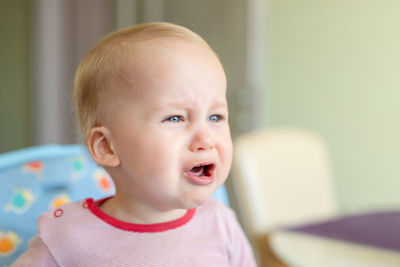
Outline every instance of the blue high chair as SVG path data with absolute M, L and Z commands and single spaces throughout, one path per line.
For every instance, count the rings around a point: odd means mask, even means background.
M 85 147 L 81 145 L 43 145 L 10 152 L 0 155 L 0 267 L 7 266 L 14 262 L 17 257 L 27 249 L 29 241 L 36 233 L 37 229 L 36 221 L 39 215 L 48 210 L 68 202 L 81 200 L 90 197 L 97 199 L 106 197 L 114 194 L 114 186 L 107 172 L 93 161 Z M 224 185 L 214 193 L 214 197 L 229 205 L 228 197 Z

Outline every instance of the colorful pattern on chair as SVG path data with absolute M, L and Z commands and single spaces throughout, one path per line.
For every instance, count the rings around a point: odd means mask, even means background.
M 78 145 L 44 145 L 11 152 L 0 155 L 0 267 L 10 265 L 22 253 L 27 249 L 29 241 L 36 233 L 37 229 L 36 221 L 39 215 L 50 209 L 71 201 L 75 201 L 91 197 L 95 199 L 103 198 L 114 194 L 114 184 L 105 170 L 97 165 L 91 158 L 85 147 Z M 212 195 L 229 206 L 228 197 L 224 185 Z
M 39 215 L 47 210 L 71 201 L 76 201 L 88 197 L 101 198 L 114 194 L 113 183 L 106 172 L 92 161 L 85 148 L 79 145 L 60 146 L 56 145 L 46 145 L 7 153 L 0 156 L 0 266 L 10 265 L 20 254 L 26 250 L 29 241 L 36 233 L 36 220 Z

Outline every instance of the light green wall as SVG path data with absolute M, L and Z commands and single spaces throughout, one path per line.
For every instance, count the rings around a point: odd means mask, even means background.
M 0 124 L 0 153 L 3 152 L 27 146 L 29 142 L 28 137 L 28 109 L 28 32 L 28 4 L 27 0 L 6 0 L 0 2 L 0 34 L 1 38 L 0 47 Z
M 383 206 L 400 206 L 400 0 L 338 0 L 332 1 L 310 0 L 269 0 L 268 11 L 268 87 L 266 112 L 268 125 L 296 125 L 316 131 L 326 139 L 330 149 L 333 164 L 336 188 L 340 208 L 345 211 Z

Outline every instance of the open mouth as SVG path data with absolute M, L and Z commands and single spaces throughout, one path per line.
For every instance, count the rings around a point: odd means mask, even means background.
M 204 176 L 205 177 L 210 177 L 213 175 L 213 171 L 215 168 L 215 164 L 202 164 L 196 166 L 191 169 L 190 169 L 189 173 L 196 176 L 200 177 Z
M 216 179 L 215 174 L 216 164 L 212 163 L 200 163 L 189 169 L 185 172 L 185 176 L 190 182 L 195 184 L 198 185 L 208 185 L 214 183 L 215 179 Z

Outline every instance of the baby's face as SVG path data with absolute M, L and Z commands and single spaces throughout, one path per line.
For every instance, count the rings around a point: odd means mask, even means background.
M 220 62 L 212 52 L 205 48 L 182 41 L 175 41 L 161 46 L 157 40 L 145 42 L 135 57 L 139 57 L 139 63 L 126 64 L 124 77 L 126 77 L 128 94 L 119 100 L 113 121 L 107 126 L 110 130 L 112 143 L 121 163 L 121 177 L 114 177 L 121 190 L 130 192 L 130 197 L 142 204 L 159 210 L 186 209 L 201 205 L 224 182 L 230 169 L 232 154 L 232 145 L 228 121 L 228 111 L 226 99 L 226 78 Z

